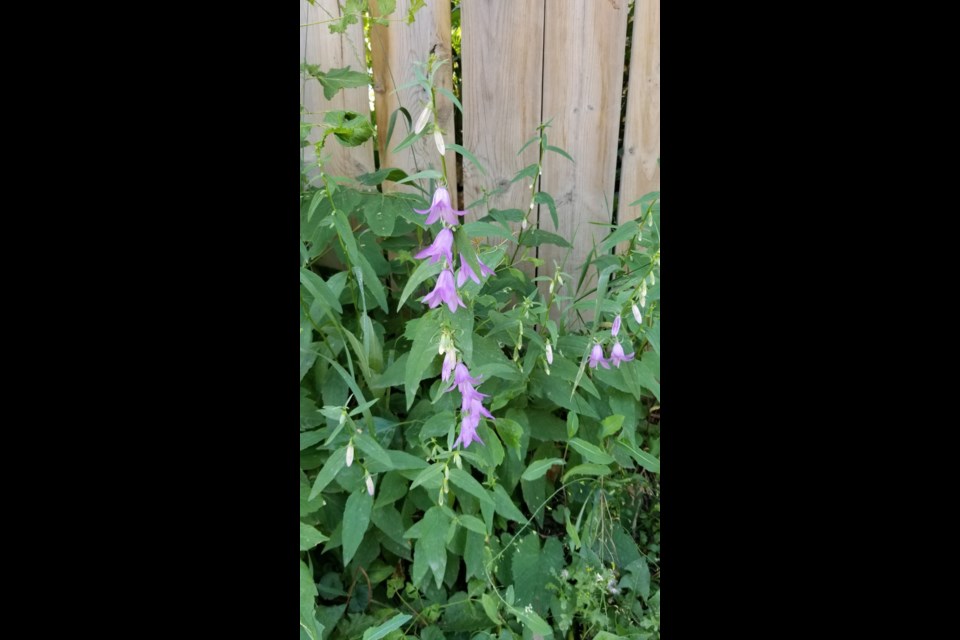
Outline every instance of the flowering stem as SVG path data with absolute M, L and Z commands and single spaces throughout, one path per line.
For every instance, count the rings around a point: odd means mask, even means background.
M 530 187 L 530 203 L 528 206 L 528 210 L 525 214 L 525 219 L 529 216 L 529 212 L 533 209 L 534 205 L 533 200 L 536 194 L 536 185 L 540 177 L 542 170 L 542 165 L 544 154 L 544 142 L 542 134 L 539 141 L 539 154 L 537 166 L 537 176 L 534 177 Z M 511 267 L 514 265 L 517 254 L 522 244 L 522 238 L 526 230 L 522 228 L 517 240 L 517 246 L 511 258 Z M 527 227 L 529 228 L 530 224 L 527 220 Z M 521 258 L 525 258 L 526 252 Z

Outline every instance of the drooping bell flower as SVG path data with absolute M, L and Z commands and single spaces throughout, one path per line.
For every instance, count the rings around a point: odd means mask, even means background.
M 494 417 L 483 405 L 482 398 L 488 396 L 475 392 L 464 396 L 461 410 L 463 414 L 472 416 L 477 415 L 481 415 L 493 421 Z
M 454 376 L 454 384 L 445 390 L 448 392 L 457 387 L 464 396 L 468 395 L 472 391 L 484 397 L 488 397 L 475 391 L 472 385 L 480 385 L 481 379 L 472 377 L 465 363 L 461 362 L 456 365 Z
M 442 367 L 442 380 L 445 382 L 449 380 L 452 372 L 457 363 L 456 352 L 452 348 L 446 352 Z
M 445 269 L 440 272 L 435 288 L 432 292 L 420 300 L 428 305 L 431 309 L 437 307 L 442 303 L 446 303 L 451 313 L 455 313 L 458 306 L 466 308 L 456 289 L 454 279 L 453 272 L 449 269 Z
M 429 225 L 441 220 L 449 226 L 456 226 L 459 222 L 456 216 L 463 216 L 466 212 L 453 209 L 451 203 L 450 195 L 445 187 L 439 186 L 435 192 L 430 208 L 426 210 L 413 210 L 420 214 L 427 214 L 426 224 Z
M 454 234 L 447 228 L 443 228 L 437 235 L 432 244 L 423 249 L 414 256 L 417 259 L 430 258 L 430 263 L 436 263 L 442 258 L 446 258 L 447 264 L 452 267 L 453 263 L 452 249 L 454 242 Z
M 602 347 L 599 343 L 594 345 L 590 355 L 589 364 L 590 368 L 597 368 L 598 365 L 602 365 L 606 370 L 610 368 L 608 361 L 604 356 Z
M 465 449 L 474 441 L 478 442 L 482 445 L 486 445 L 477 434 L 477 428 L 479 424 L 480 416 L 478 412 L 473 414 L 465 414 L 461 423 L 461 429 L 459 434 L 454 443 L 454 447 L 458 447 L 462 444 Z
M 634 359 L 635 353 L 625 355 L 622 345 L 618 342 L 613 347 L 611 353 L 610 361 L 615 367 L 619 368 L 621 362 L 626 362 Z
M 468 277 L 479 285 L 481 283 L 480 279 L 470 266 L 461 252 L 460 255 L 460 261 L 461 267 L 457 275 L 457 287 L 462 288 Z M 477 261 L 479 265 L 482 276 L 486 276 L 493 275 L 495 272 L 482 262 L 477 255 Z

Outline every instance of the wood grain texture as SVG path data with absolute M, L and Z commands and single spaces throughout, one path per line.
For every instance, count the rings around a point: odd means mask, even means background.
M 355 71 L 365 72 L 363 29 L 360 24 L 350 25 L 345 34 L 331 34 L 326 23 L 300 27 L 300 48 L 301 62 L 319 65 L 322 71 L 349 66 Z M 330 100 L 325 99 L 322 86 L 316 79 L 309 78 L 300 82 L 300 99 L 306 111 L 304 118 L 307 122 L 320 123 L 323 119 L 323 112 L 331 110 L 349 110 L 370 117 L 368 87 L 343 89 Z M 344 147 L 331 137 L 324 148 L 325 170 L 332 175 L 353 177 L 374 170 L 373 141 L 351 148 Z M 313 7 L 305 0 L 300 0 L 300 25 L 329 20 L 340 16 L 337 0 L 315 0 Z M 316 160 L 313 147 L 303 149 L 304 161 L 311 162 Z M 322 138 L 322 127 L 315 127 L 309 139 L 314 142 Z
M 464 198 L 466 205 L 479 200 L 492 191 L 502 188 L 503 193 L 489 197 L 487 206 L 468 213 L 467 222 L 486 215 L 489 208 L 526 210 L 530 202 L 530 181 L 509 182 L 522 167 L 538 162 L 538 148 L 535 143 L 517 155 L 523 143 L 536 134 L 535 128 L 541 123 L 543 59 L 544 0 L 517 2 L 513 0 L 472 0 L 461 7 L 463 90 L 463 145 L 475 155 L 488 172 L 482 175 L 469 161 L 463 164 Z M 532 264 L 526 263 L 527 270 L 532 273 Z
M 404 20 L 410 5 L 410 0 L 398 0 L 393 18 L 389 26 L 374 25 L 371 30 L 371 44 L 373 60 L 375 103 L 377 123 L 380 167 L 398 167 L 410 174 L 431 168 L 441 172 L 441 161 L 432 135 L 428 135 L 413 145 L 397 153 L 392 151 L 409 133 L 405 119 L 399 115 L 389 146 L 386 142 L 390 116 L 400 106 L 406 107 L 414 122 L 429 100 L 429 94 L 418 85 L 396 91 L 396 87 L 401 87 L 414 80 L 414 64 L 425 64 L 431 52 L 447 61 L 435 75 L 435 84 L 452 92 L 450 3 L 442 0 L 427 0 L 426 6 L 417 12 L 415 22 L 409 26 Z M 446 97 L 439 95 L 437 99 L 438 120 L 446 143 L 454 142 L 454 106 Z M 446 152 L 448 189 L 457 208 L 457 179 L 455 152 Z M 384 183 L 384 190 L 413 190 L 412 186 Z M 372 9 L 376 14 L 376 3 L 372 3 Z
M 660 168 L 658 162 L 660 155 L 660 0 L 637 0 L 634 17 L 624 140 L 624 154 L 622 163 L 618 218 L 621 223 L 634 219 L 643 213 L 639 207 L 627 206 L 648 192 L 660 190 Z M 628 244 L 623 243 L 617 248 L 622 251 Z
M 628 9 L 626 0 L 556 0 L 546 5 L 543 104 L 543 120 L 554 119 L 548 133 L 550 144 L 563 148 L 574 158 L 576 165 L 554 153 L 545 158 L 541 185 L 556 201 L 560 223 L 556 231 L 547 211 L 542 207 L 539 218 L 539 228 L 559 234 L 574 244 L 573 251 L 551 245 L 540 246 L 539 257 L 545 261 L 538 274 L 552 277 L 555 263 L 562 265 L 569 251 L 564 271 L 577 277 L 595 242 L 599 243 L 609 230 L 589 223 L 598 222 L 609 224 L 612 220 Z M 596 280 L 596 271 L 591 269 L 582 291 L 590 290 Z

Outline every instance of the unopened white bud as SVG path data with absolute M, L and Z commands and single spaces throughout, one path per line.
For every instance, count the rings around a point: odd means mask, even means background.
M 434 129 L 434 138 L 438 151 L 441 156 L 445 156 L 445 144 L 442 133 L 439 129 Z
M 351 440 L 348 444 L 346 452 L 346 466 L 349 467 L 352 465 L 354 458 L 354 453 L 355 453 L 353 441 Z
M 553 295 L 555 290 L 555 281 L 551 280 L 551 281 L 548 288 L 550 296 L 551 295 Z
M 635 303 L 632 307 L 633 316 L 638 324 L 642 324 L 643 320 L 642 315 L 640 310 Z
M 443 506 L 444 504 L 444 492 L 441 490 L 439 494 L 438 502 L 439 506 Z
M 423 130 L 428 122 L 430 114 L 430 110 L 429 105 L 425 106 L 416 123 L 414 130 L 415 134 L 420 134 Z
M 546 346 L 546 358 L 548 363 L 551 364 L 553 363 L 553 350 L 550 341 L 547 341 Z
M 368 493 L 372 498 L 375 492 L 375 487 L 373 477 L 367 474 L 366 479 L 366 485 Z
M 453 457 L 454 459 L 454 463 L 456 464 L 457 468 L 462 470 L 462 461 L 459 452 L 455 452 Z
M 528 223 L 526 218 L 524 218 L 521 223 L 521 226 L 522 230 L 526 230 L 528 226 Z

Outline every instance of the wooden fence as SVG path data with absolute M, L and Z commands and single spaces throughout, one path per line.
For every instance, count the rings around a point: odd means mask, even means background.
M 642 195 L 660 188 L 659 154 L 660 68 L 660 0 L 636 0 L 632 28 L 622 157 L 618 157 L 629 4 L 627 0 L 461 0 L 462 141 L 487 169 L 486 176 L 464 161 L 460 176 L 450 170 L 451 193 L 456 197 L 458 184 L 463 188 L 461 207 L 500 187 L 504 192 L 489 199 L 489 207 L 525 209 L 529 202 L 529 182 L 509 183 L 518 170 L 538 161 L 535 144 L 518 156 L 518 150 L 540 123 L 552 119 L 548 140 L 574 157 L 576 165 L 554 153 L 546 157 L 540 187 L 555 198 L 560 224 L 558 233 L 575 244 L 565 270 L 571 272 L 582 264 L 594 245 L 609 232 L 589 222 L 623 222 L 637 216 L 637 207 L 626 206 Z M 430 53 L 451 59 L 451 3 L 445 0 L 427 0 L 410 26 L 403 20 L 411 0 L 398 0 L 390 27 L 373 26 L 370 37 L 378 131 L 385 132 L 390 114 L 401 104 L 416 118 L 426 99 L 420 87 L 394 90 L 412 81 L 414 64 L 424 62 Z M 301 0 L 300 59 L 325 69 L 348 66 L 362 72 L 366 67 L 362 25 L 352 24 L 343 35 L 330 33 L 327 22 L 341 16 L 337 0 Z M 327 102 L 317 81 L 301 82 L 301 103 L 313 114 L 332 109 L 346 109 L 370 115 L 368 88 L 346 89 Z M 424 160 L 436 157 L 431 136 L 397 154 L 384 145 L 380 134 L 379 165 L 400 167 L 410 173 L 427 168 Z M 352 176 L 375 170 L 372 143 L 353 148 L 327 145 L 334 155 L 329 173 Z M 540 275 L 550 275 L 569 250 L 544 244 L 537 255 L 545 261 Z M 447 143 L 454 142 L 454 108 L 444 99 L 438 115 Z M 452 66 L 446 63 L 437 74 L 439 85 L 452 88 Z M 555 231 L 546 208 L 538 218 L 541 228 Z M 618 211 L 614 211 L 617 165 L 621 171 Z M 399 123 L 390 147 L 395 147 L 407 132 Z M 447 168 L 457 167 L 453 152 L 448 150 Z M 321 116 L 312 114 L 308 119 L 319 123 Z

